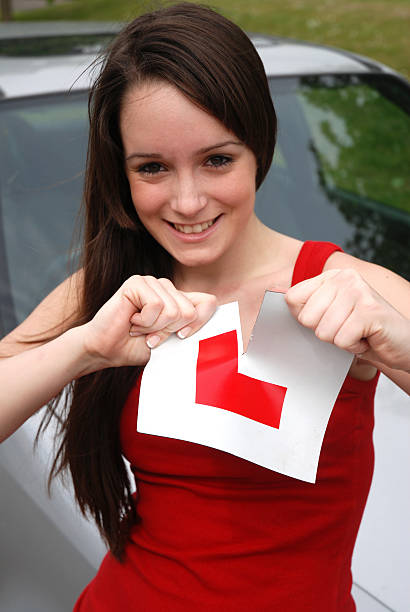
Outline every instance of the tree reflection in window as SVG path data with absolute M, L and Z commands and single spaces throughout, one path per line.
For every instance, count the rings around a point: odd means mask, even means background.
M 410 99 L 400 98 L 401 106 L 394 103 L 373 86 L 377 81 L 373 77 L 343 76 L 304 77 L 298 94 L 311 131 L 311 152 L 315 155 L 321 185 L 331 203 L 336 205 L 350 225 L 354 226 L 353 234 L 344 247 L 356 256 L 378 262 L 395 269 L 405 276 L 410 276 L 410 263 L 408 259 L 408 243 L 410 220 L 410 118 L 405 105 L 410 106 Z M 382 90 L 386 92 L 385 81 Z

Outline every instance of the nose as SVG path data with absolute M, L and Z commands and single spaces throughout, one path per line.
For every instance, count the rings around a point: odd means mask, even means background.
M 204 193 L 202 193 L 198 179 L 190 172 L 184 172 L 175 177 L 174 187 L 170 204 L 172 210 L 186 217 L 193 217 L 205 207 L 207 203 L 207 199 Z

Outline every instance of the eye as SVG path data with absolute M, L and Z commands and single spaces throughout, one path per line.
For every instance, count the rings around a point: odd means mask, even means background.
M 162 171 L 164 171 L 164 167 L 160 163 L 156 162 L 150 162 L 138 167 L 138 172 L 142 174 L 150 175 L 154 175 L 159 173 Z
M 228 156 L 224 155 L 214 155 L 207 159 L 206 165 L 216 168 L 222 167 L 228 165 L 232 162 L 232 158 Z

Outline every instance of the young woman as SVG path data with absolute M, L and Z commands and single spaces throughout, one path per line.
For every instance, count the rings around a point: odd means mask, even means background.
M 47 297 L 25 321 L 2 341 L 4 359 L 0 365 L 1 433 L 3 439 L 70 383 L 71 391 L 61 423 L 61 444 L 52 473 L 70 468 L 80 509 L 91 513 L 111 549 L 97 575 L 78 600 L 75 610 L 85 612 L 128 610 L 154 611 L 227 610 L 345 612 L 353 610 L 350 565 L 352 551 L 372 474 L 372 407 L 378 368 L 408 391 L 410 387 L 410 322 L 408 318 L 409 284 L 389 271 L 351 257 L 329 243 L 303 243 L 263 226 L 254 213 L 255 193 L 270 166 L 275 142 L 276 120 L 262 64 L 249 39 L 239 28 L 208 8 L 181 3 L 135 19 L 113 42 L 91 94 L 91 124 L 85 192 L 86 222 L 82 268 Z M 139 374 L 157 345 L 174 332 L 182 339 L 193 333 L 211 317 L 217 305 L 238 299 L 245 347 L 266 289 L 284 291 L 292 314 L 321 338 L 357 355 L 334 408 L 323 444 L 316 485 L 301 482 L 205 446 L 136 433 Z M 138 491 L 133 497 L 121 453 L 130 460 Z

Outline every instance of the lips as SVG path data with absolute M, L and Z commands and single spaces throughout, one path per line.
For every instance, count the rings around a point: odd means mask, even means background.
M 201 223 L 191 224 L 192 225 L 174 223 L 170 222 L 170 226 L 171 225 L 179 232 L 186 234 L 198 234 L 203 232 L 214 224 L 218 217 Z

